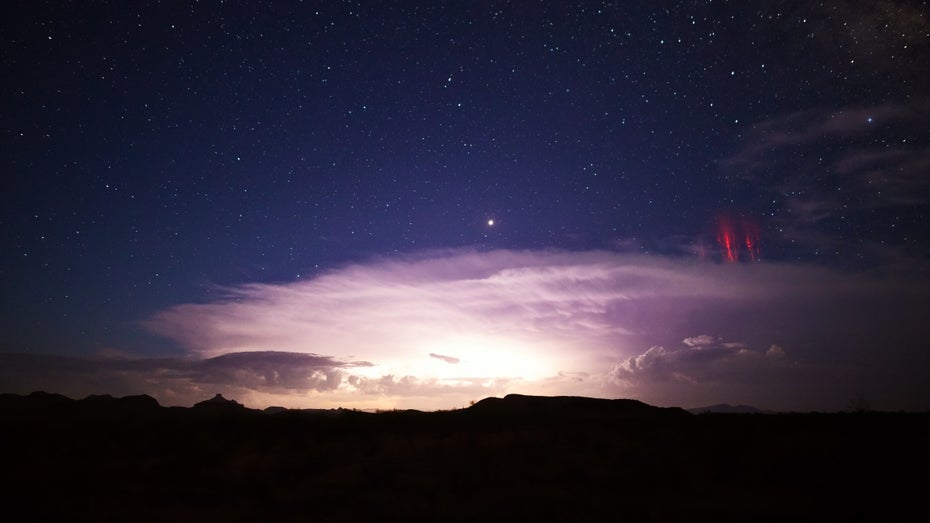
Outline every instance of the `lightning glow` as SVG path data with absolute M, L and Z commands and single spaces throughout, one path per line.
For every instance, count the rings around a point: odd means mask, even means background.
M 738 220 L 728 215 L 720 215 L 717 220 L 717 231 L 716 236 L 717 242 L 721 249 L 721 260 L 728 263 L 735 263 L 742 260 L 755 262 L 760 260 L 760 233 L 758 225 L 746 216 L 741 216 Z

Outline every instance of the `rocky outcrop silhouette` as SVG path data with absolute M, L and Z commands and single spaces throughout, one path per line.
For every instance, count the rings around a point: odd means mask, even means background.
M 490 397 L 482 400 L 469 407 L 469 411 L 478 415 L 518 418 L 557 419 L 602 419 L 606 418 L 673 419 L 683 419 L 691 416 L 685 411 L 677 407 L 669 408 L 655 407 L 636 400 L 628 399 L 607 399 L 571 396 L 558 396 L 552 397 L 511 394 L 502 398 Z
M 192 408 L 199 409 L 219 409 L 240 411 L 246 409 L 246 407 L 240 403 L 234 400 L 224 398 L 221 394 L 217 393 L 213 398 L 196 403 Z
M 92 395 L 76 400 L 59 394 L 37 391 L 25 396 L 9 394 L 0 394 L 0 410 L 7 416 L 32 418 L 41 417 L 49 419 L 59 418 L 64 419 L 78 418 L 83 419 L 112 418 L 134 418 L 154 415 L 163 408 L 153 397 L 146 395 L 134 395 L 117 398 L 109 395 Z

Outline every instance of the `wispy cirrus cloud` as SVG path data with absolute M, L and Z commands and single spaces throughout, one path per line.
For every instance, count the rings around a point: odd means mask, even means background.
M 742 147 L 738 152 L 723 160 L 724 165 L 745 170 L 747 174 L 770 166 L 784 156 L 787 148 L 814 145 L 828 145 L 832 142 L 862 147 L 867 145 L 868 141 L 858 141 L 880 128 L 895 127 L 908 127 L 923 120 L 930 107 L 930 102 L 923 100 L 905 104 L 888 103 L 872 106 L 848 107 L 833 109 L 824 108 L 804 110 L 777 116 L 752 124 L 748 129 Z
M 896 207 L 926 205 L 930 204 L 930 146 L 907 146 L 898 145 L 878 148 L 866 148 L 850 151 L 842 155 L 834 164 L 834 170 L 841 176 L 845 177 L 853 191 L 858 194 L 871 196 L 858 203 L 860 207 L 869 209 L 887 207 Z
M 737 183 L 750 183 L 755 192 L 761 191 L 771 199 L 771 211 L 766 219 L 769 225 L 767 243 L 780 245 L 785 252 L 797 250 L 806 254 L 832 253 L 887 263 L 893 246 L 912 247 L 910 239 L 921 233 L 920 228 L 907 226 L 920 221 L 919 217 L 930 204 L 930 143 L 925 132 L 925 123 L 930 116 L 930 99 L 922 98 L 876 105 L 810 109 L 776 116 L 753 124 L 747 128 L 738 151 L 721 161 L 722 170 Z M 855 225 L 864 221 L 871 223 L 870 230 L 862 230 Z

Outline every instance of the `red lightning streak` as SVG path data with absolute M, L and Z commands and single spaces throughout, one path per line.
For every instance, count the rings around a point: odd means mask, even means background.
M 745 245 L 751 261 L 759 261 L 759 228 L 755 223 L 744 218 L 742 222 L 742 233 L 743 231 Z
M 738 261 L 738 253 L 735 244 L 735 234 L 732 224 L 729 219 L 722 217 L 718 219 L 718 227 L 717 242 L 724 248 L 723 255 L 724 261 L 732 263 Z
M 748 232 L 745 237 L 745 242 L 747 250 L 752 261 L 758 261 L 758 241 L 756 236 Z
M 758 224 L 743 216 L 737 221 L 726 215 L 718 216 L 717 222 L 718 230 L 716 239 L 722 250 L 722 260 L 729 263 L 735 263 L 740 260 L 742 249 L 745 248 L 745 253 L 741 256 L 751 261 L 758 261 L 760 257 L 760 236 Z

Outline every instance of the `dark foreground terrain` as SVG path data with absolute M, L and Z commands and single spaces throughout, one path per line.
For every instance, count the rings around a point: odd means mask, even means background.
M 37 392 L 29 396 L 0 395 L 0 431 L 3 473 L 1 497 L 4 521 L 664 521 L 930 520 L 926 497 L 930 489 L 930 416 L 923 414 L 691 414 L 679 409 L 659 409 L 635 401 L 515 396 L 484 400 L 467 409 L 447 412 L 389 412 L 249 410 L 219 397 L 189 409 L 160 407 L 151 397 L 91 397 L 80 401 Z

